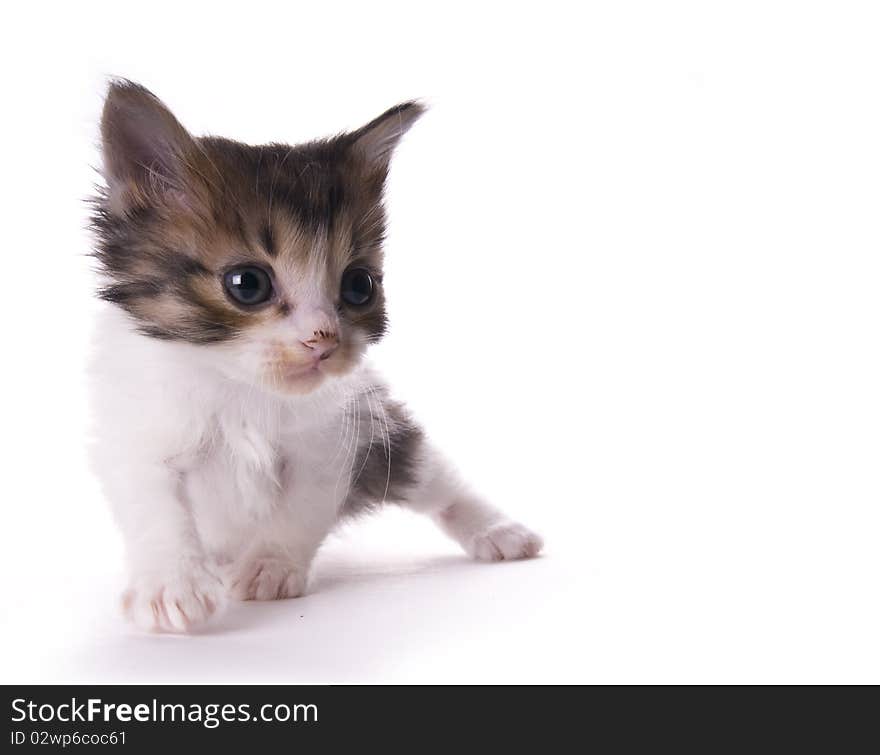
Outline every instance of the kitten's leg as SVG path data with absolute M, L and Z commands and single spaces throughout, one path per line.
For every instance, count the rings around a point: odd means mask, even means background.
M 284 521 L 276 516 L 273 532 L 267 531 L 247 548 L 231 565 L 225 577 L 231 597 L 240 600 L 272 600 L 300 597 L 306 590 L 310 567 L 318 548 L 332 526 L 333 521 L 328 522 L 323 527 L 311 529 L 300 526 L 294 516 Z
M 130 585 L 123 597 L 123 607 L 128 618 L 144 631 L 189 632 L 203 623 L 223 605 L 225 597 L 223 585 L 207 563 L 187 505 L 181 493 L 182 483 L 180 473 L 163 464 L 139 463 L 117 467 L 104 476 L 104 484 L 123 533 L 130 573 Z
M 332 494 L 334 476 L 320 473 L 320 464 L 315 462 L 292 471 L 289 466 L 285 472 L 285 498 L 268 519 L 260 525 L 246 548 L 230 566 L 225 576 L 231 597 L 240 600 L 273 600 L 299 597 L 305 592 L 311 564 L 319 547 L 338 518 L 339 502 Z
M 366 421 L 382 431 L 375 433 L 372 441 L 364 446 L 345 508 L 350 513 L 386 500 L 399 503 L 429 516 L 473 558 L 483 561 L 496 561 L 535 557 L 544 546 L 541 537 L 522 525 L 512 520 L 469 490 L 459 479 L 454 470 L 428 442 L 419 428 L 408 418 L 404 407 L 378 394 L 373 394 L 369 406 L 371 414 Z
M 420 461 L 419 482 L 407 493 L 403 502 L 414 510 L 429 514 L 440 528 L 460 544 L 469 555 L 480 561 L 497 561 L 536 557 L 544 545 L 541 537 L 523 525 L 511 520 L 498 509 L 490 505 L 468 490 L 458 479 L 454 471 L 433 448 L 423 442 Z

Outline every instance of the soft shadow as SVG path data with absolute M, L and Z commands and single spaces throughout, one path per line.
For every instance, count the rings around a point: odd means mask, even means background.
M 486 577 L 503 569 L 515 569 L 539 559 L 486 563 L 476 562 L 464 555 L 441 555 L 429 558 L 400 558 L 396 560 L 379 562 L 335 553 L 321 557 L 316 565 L 307 593 L 302 597 L 286 600 L 231 602 L 222 617 L 193 635 L 202 636 L 239 633 L 258 628 L 269 628 L 280 623 L 292 625 L 317 611 L 324 612 L 345 604 L 340 600 L 345 596 L 355 601 L 371 593 L 392 591 L 404 584 L 410 585 L 421 579 L 443 582 L 461 580 L 466 572 L 471 580 Z
M 221 618 L 196 632 L 190 636 L 207 636 L 243 632 L 258 627 L 269 627 L 280 622 L 288 623 L 305 618 L 310 609 L 325 609 L 344 593 L 358 593 L 375 589 L 378 584 L 447 573 L 451 574 L 474 568 L 486 568 L 487 565 L 475 563 L 463 555 L 444 555 L 421 560 L 409 559 L 379 563 L 334 554 L 320 559 L 316 565 L 307 593 L 299 598 L 284 600 L 231 602 Z

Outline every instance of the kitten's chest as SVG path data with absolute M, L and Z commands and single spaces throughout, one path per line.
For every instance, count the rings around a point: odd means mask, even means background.
M 280 507 L 295 507 L 301 499 L 315 495 L 317 486 L 325 485 L 332 476 L 332 439 L 339 434 L 335 415 L 329 411 L 322 422 L 311 422 L 280 404 L 261 404 L 253 402 L 245 406 L 232 406 L 216 413 L 200 446 L 201 450 L 187 475 L 187 489 L 193 505 L 202 519 L 214 518 L 241 525 L 267 520 Z

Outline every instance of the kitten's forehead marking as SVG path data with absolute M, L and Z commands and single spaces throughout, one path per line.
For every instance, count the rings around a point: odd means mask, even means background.
M 276 208 L 273 214 L 271 230 L 274 248 L 271 264 L 277 278 L 295 306 L 298 299 L 307 299 L 313 302 L 335 299 L 340 276 L 351 260 L 352 252 L 352 235 L 347 221 L 337 223 L 334 233 L 325 227 L 307 228 L 296 218 Z
M 277 248 L 275 241 L 274 231 L 270 221 L 267 221 L 262 227 L 260 231 L 260 240 L 264 251 L 271 257 L 275 257 L 277 254 Z

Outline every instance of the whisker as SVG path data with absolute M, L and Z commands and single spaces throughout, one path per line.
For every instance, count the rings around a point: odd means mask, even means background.
M 357 475 L 352 482 L 352 488 L 356 484 L 365 468 L 372 449 L 374 437 L 374 418 L 372 406 L 372 402 L 369 395 L 364 395 L 367 401 L 370 414 L 370 438 L 364 460 Z
M 382 500 L 383 506 L 386 501 L 390 484 L 391 468 L 391 447 L 390 430 L 386 411 L 378 395 L 376 394 L 374 386 L 370 386 L 370 389 L 376 399 L 381 414 L 385 429 L 385 441 L 384 445 L 387 461 L 387 465 L 386 482 Z

